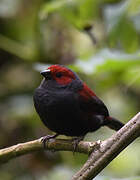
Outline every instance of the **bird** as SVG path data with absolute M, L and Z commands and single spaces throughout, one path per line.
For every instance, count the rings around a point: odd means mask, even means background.
M 118 120 L 110 116 L 107 108 L 103 101 L 83 82 L 77 74 L 70 69 L 62 65 L 55 64 L 40 72 L 43 77 L 44 77 L 39 87 L 35 89 L 33 97 L 34 105 L 37 113 L 42 121 L 46 127 L 56 133 L 53 135 L 48 135 L 43 137 L 44 147 L 46 141 L 52 138 L 56 138 L 59 135 L 64 135 L 69 136 L 73 138 L 75 143 L 74 147 L 76 147 L 79 142 L 84 139 L 85 135 L 90 132 L 93 132 L 99 129 L 100 127 L 105 126 L 117 131 L 125 125 Z

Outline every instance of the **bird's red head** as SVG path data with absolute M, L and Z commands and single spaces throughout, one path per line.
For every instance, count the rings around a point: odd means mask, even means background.
M 51 66 L 46 70 L 40 73 L 45 77 L 45 73 L 50 73 L 50 75 L 55 81 L 56 79 L 56 82 L 62 85 L 66 85 L 70 83 L 71 81 L 72 83 L 72 80 L 76 79 L 75 75 L 72 71 L 65 67 L 60 65 L 53 65 Z
M 78 79 L 76 78 L 79 77 L 75 75 L 77 74 L 75 74 L 69 69 L 61 65 L 53 65 L 51 66 L 47 69 L 46 70 L 41 72 L 42 75 L 47 79 L 51 79 L 55 80 L 58 84 L 65 85 L 67 85 L 72 82 L 72 80 Z M 80 88 L 78 92 L 80 96 L 84 98 L 85 100 L 89 100 L 92 96 L 96 96 L 96 95 L 87 85 L 81 81 L 80 80 L 80 86 L 79 86 Z M 82 82 L 82 89 L 81 86 L 81 82 Z M 77 86 L 78 86 L 78 84 L 74 84 Z

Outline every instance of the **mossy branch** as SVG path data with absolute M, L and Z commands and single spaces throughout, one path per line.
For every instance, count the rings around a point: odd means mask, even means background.
M 7 162 L 12 159 L 22 155 L 31 153 L 36 151 L 43 150 L 44 150 L 44 147 L 42 142 L 42 138 L 36 140 L 24 143 L 20 143 L 16 145 L 6 148 L 0 150 L 0 164 Z M 47 142 L 46 143 L 46 150 L 61 151 L 74 151 L 74 148 L 72 140 L 60 139 L 52 139 Z M 90 154 L 92 150 L 96 145 L 96 143 L 94 142 L 89 142 L 81 141 L 78 145 L 75 151 L 76 152 L 88 154 Z

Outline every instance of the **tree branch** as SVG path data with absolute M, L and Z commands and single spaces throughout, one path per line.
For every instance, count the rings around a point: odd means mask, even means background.
M 79 172 L 78 172 L 73 176 L 72 180 L 91 180 L 105 168 L 118 154 L 132 142 L 138 137 L 140 136 L 140 113 L 138 113 L 135 117 L 131 119 L 128 123 L 117 132 L 108 139 L 100 143 L 100 147 L 98 149 L 94 149 L 87 161 L 84 165 Z
M 95 44 L 96 46 L 97 41 L 92 31 L 93 25 L 89 24 L 85 25 L 83 29 L 84 29 L 84 30 L 87 34 L 91 40 L 94 46 Z
M 81 141 L 78 145 L 76 151 L 77 152 L 83 153 L 90 154 L 90 155 L 87 161 L 81 169 L 80 171 L 75 174 L 72 178 L 72 180 L 90 180 L 93 178 L 112 161 L 120 152 L 138 137 L 140 136 L 140 113 L 138 113 L 134 118 L 130 120 L 127 124 L 112 136 L 108 139 L 104 141 L 90 142 Z M 0 150 L 0 162 L 1 164 L 19 156 L 44 149 L 43 146 L 42 142 L 42 138 L 36 140 L 24 143 L 22 143 L 3 149 Z M 67 151 L 72 151 L 75 149 L 71 140 L 57 139 L 53 139 L 46 143 L 46 148 L 47 150 L 51 150 L 60 151 L 60 150 Z
M 24 143 L 21 143 L 7 148 L 3 149 L 0 150 L 0 164 L 4 163 L 12 159 L 12 158 L 16 158 L 16 157 L 31 153 L 32 152 L 38 151 L 40 150 L 44 150 L 44 147 L 42 142 L 42 138 L 36 140 Z M 72 141 L 73 140 L 59 139 L 52 139 L 47 142 L 46 143 L 46 150 L 63 151 L 74 151 L 74 147 Z M 94 147 L 96 147 L 97 143 L 95 142 L 89 142 L 81 141 L 78 145 L 75 151 L 76 152 L 88 154 L 90 154 Z

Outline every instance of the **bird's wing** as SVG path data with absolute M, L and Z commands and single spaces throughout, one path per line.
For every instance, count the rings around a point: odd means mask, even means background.
M 91 114 L 95 115 L 93 114 L 98 115 L 109 116 L 109 114 L 107 108 L 104 103 L 100 100 L 92 90 L 84 83 L 83 86 L 82 90 L 81 90 L 78 92 L 79 96 L 80 108 L 87 113 Z

